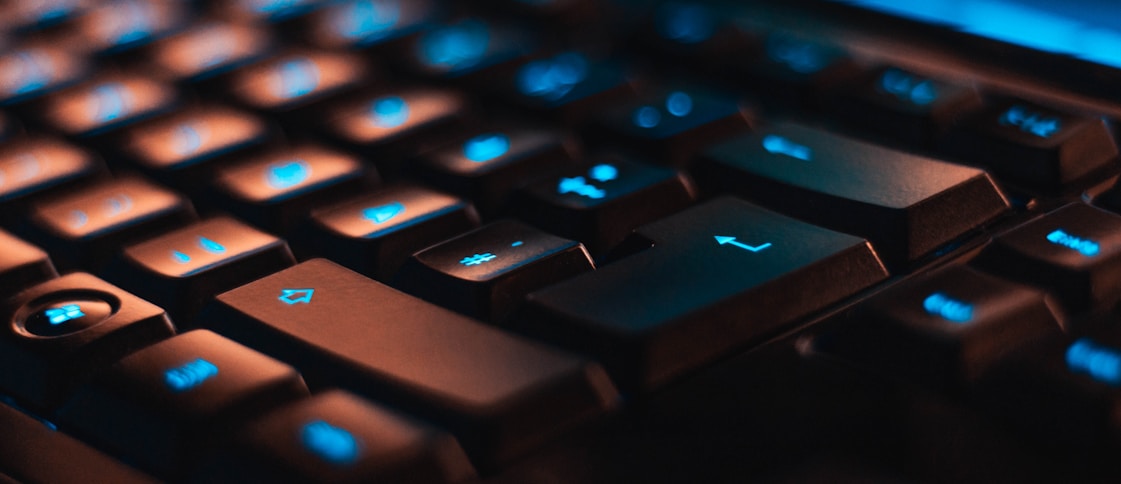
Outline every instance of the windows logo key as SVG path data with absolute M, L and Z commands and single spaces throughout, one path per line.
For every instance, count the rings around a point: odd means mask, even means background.
M 45 310 L 44 313 L 51 325 L 58 325 L 73 320 L 78 319 L 85 316 L 78 304 L 67 304 L 56 308 L 50 308 Z

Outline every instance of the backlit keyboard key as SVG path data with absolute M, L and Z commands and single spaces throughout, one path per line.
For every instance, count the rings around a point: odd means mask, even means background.
M 105 171 L 101 161 L 88 152 L 56 139 L 40 137 L 19 139 L 5 144 L 0 149 L 0 206 L 7 208 L 0 219 L 7 219 L 17 215 L 11 208 L 24 206 L 30 201 L 48 194 L 64 193 L 83 187 Z
M 415 253 L 393 280 L 394 286 L 445 307 L 482 320 L 497 322 L 505 321 L 520 305 L 525 295 L 532 291 L 594 269 L 588 253 L 579 242 L 560 238 L 514 221 L 501 220 Z
M 274 114 L 289 112 L 297 108 L 306 106 L 316 101 L 356 87 L 369 72 L 364 59 L 352 55 L 327 51 L 295 50 L 233 72 L 229 82 L 230 93 L 236 101 L 253 109 Z
M 313 45 L 328 49 L 379 49 L 390 44 L 396 44 L 416 35 L 434 20 L 438 11 L 436 4 L 429 0 L 347 0 L 333 3 L 309 15 L 308 39 Z
M 495 94 L 508 99 L 535 114 L 546 116 L 574 127 L 587 119 L 589 115 L 603 105 L 628 101 L 634 98 L 635 94 L 622 66 L 597 59 L 593 59 L 578 51 L 566 51 L 549 57 L 531 61 L 521 65 L 512 75 L 490 87 L 496 90 Z
M 761 56 L 739 63 L 742 81 L 755 87 L 758 99 L 762 102 L 779 100 L 806 107 L 816 107 L 819 97 L 828 87 L 858 74 L 859 70 L 851 57 L 839 46 L 823 42 L 814 37 L 786 32 L 773 32 L 764 36 Z
M 629 244 L 648 248 L 588 273 L 529 294 L 526 311 L 513 324 L 520 329 L 556 344 L 592 355 L 606 366 L 617 384 L 629 391 L 649 391 L 681 374 L 704 365 L 729 352 L 750 343 L 756 343 L 799 318 L 811 314 L 886 278 L 887 273 L 869 244 L 862 239 L 797 221 L 733 198 L 719 198 L 637 229 Z
M 497 24 L 480 18 L 471 17 L 447 23 L 433 25 L 421 34 L 409 45 L 400 50 L 407 65 L 421 74 L 437 78 L 456 79 L 486 83 L 531 53 L 533 45 L 524 33 L 510 26 Z
M 60 423 L 63 427 L 98 443 L 113 453 L 163 476 L 181 476 L 217 444 L 230 438 L 232 431 L 267 409 L 307 395 L 307 389 L 300 375 L 289 366 L 206 330 L 198 330 L 182 334 L 138 351 L 121 360 L 75 396 L 60 412 Z
M 123 245 L 147 235 L 153 235 L 188 223 L 196 218 L 190 201 L 179 195 L 139 178 L 128 177 L 76 189 L 72 192 L 31 206 L 30 230 L 33 239 L 53 254 L 55 262 L 63 270 L 82 268 L 93 271 L 102 267 Z
M 0 386 L 5 394 L 15 396 L 26 405 L 39 411 L 51 411 L 73 392 L 77 386 L 92 374 L 134 350 L 172 336 L 175 331 L 165 312 L 152 304 L 88 274 L 74 273 L 32 287 L 5 302 L 2 315 L 5 324 L 0 334 Z
M 672 169 L 640 163 L 624 157 L 612 156 L 601 156 L 588 159 L 585 163 L 563 169 L 526 186 L 516 192 L 511 205 L 513 213 L 520 218 L 554 234 L 583 242 L 593 254 L 599 257 L 624 240 L 634 228 L 684 209 L 691 204 L 695 196 L 692 184 L 680 173 Z
M 312 385 L 342 387 L 439 423 L 453 432 L 477 465 L 487 469 L 527 452 L 580 421 L 602 414 L 616 404 L 617 394 L 599 366 L 539 344 L 532 343 L 395 290 L 325 260 L 315 259 L 220 295 L 212 309 L 203 315 L 215 330 L 296 365 Z
M 0 253 L 0 294 L 11 296 L 35 284 L 57 277 L 57 273 L 47 253 L 39 248 L 13 236 L 7 232 L 0 230 L 0 247 L 5 248 Z
M 412 253 L 477 227 L 480 219 L 471 204 L 462 199 L 414 185 L 396 185 L 382 188 L 343 203 L 313 211 L 310 221 L 296 240 L 298 252 L 302 249 L 310 254 L 328 256 L 336 262 L 387 283 Z
M 34 0 L 36 1 L 13 2 L 6 3 L 0 7 L 0 25 L 18 31 L 30 31 L 37 30 L 64 22 L 79 16 L 97 2 L 93 0 Z
M 245 430 L 235 446 L 211 467 L 215 477 L 203 477 L 200 481 L 234 482 L 247 480 L 317 482 L 379 482 L 454 483 L 474 476 L 474 470 L 456 440 L 447 434 L 343 391 L 334 390 L 292 403 L 263 416 Z
M 888 264 L 908 263 L 919 259 L 961 236 L 986 224 L 1009 210 L 1007 202 L 987 174 L 979 170 L 893 150 L 792 123 L 783 123 L 767 127 L 752 135 L 737 138 L 712 147 L 698 164 L 696 174 L 703 187 L 715 190 L 727 190 L 789 215 L 847 233 L 866 236 Z
M 484 216 L 494 213 L 502 204 L 513 189 L 535 176 L 560 168 L 571 162 L 578 149 L 573 140 L 558 132 L 525 128 L 485 132 L 427 153 L 415 163 L 416 174 L 437 187 L 471 199 Z
M 195 25 L 177 34 L 153 43 L 147 51 L 147 58 L 155 67 L 156 74 L 164 75 L 175 81 L 197 81 L 209 78 L 233 68 L 261 59 L 272 50 L 274 39 L 263 29 L 247 25 L 211 21 Z
M 44 101 L 42 116 L 45 122 L 55 129 L 68 136 L 83 138 L 97 135 L 113 129 L 145 119 L 169 110 L 177 102 L 177 94 L 170 86 L 145 77 L 113 73 L 101 75 L 91 81 L 48 96 Z
M 997 178 L 1034 191 L 1054 192 L 1076 187 L 1083 179 L 1115 167 L 1118 150 L 1114 139 L 1103 120 L 1055 110 L 1020 100 L 1009 100 L 994 104 L 964 119 L 943 141 L 944 149 L 949 153 L 991 170 Z
M 189 324 L 197 311 L 212 296 L 292 265 L 295 261 L 284 241 L 226 217 L 220 217 L 203 221 L 125 248 L 122 254 L 105 271 L 107 278 L 164 307 L 183 326 Z
M 1057 295 L 1068 308 L 1077 311 L 1107 308 L 1121 300 L 1121 217 L 1077 202 L 1061 208 L 997 236 L 976 261 L 979 267 L 1011 279 L 1042 287 Z
M 277 233 L 286 233 L 302 221 L 311 208 L 339 200 L 360 190 L 367 189 L 377 184 L 377 174 L 363 167 L 362 162 L 357 158 L 313 145 L 303 145 L 258 155 L 234 165 L 219 169 L 214 183 L 218 201 L 225 209 L 251 223 Z
M 82 57 L 54 47 L 41 44 L 33 44 L 10 50 L 0 55 L 0 105 L 15 104 L 76 83 L 85 77 L 89 68 L 86 60 Z
M 181 3 L 158 0 L 113 0 L 103 3 L 87 11 L 74 22 L 74 35 L 66 39 L 70 44 L 72 50 L 88 52 L 95 54 L 110 54 L 133 48 L 164 36 L 181 27 L 189 16 L 189 6 Z

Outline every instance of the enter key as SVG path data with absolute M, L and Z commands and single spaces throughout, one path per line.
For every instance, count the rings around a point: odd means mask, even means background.
M 631 391 L 648 391 L 682 373 L 699 368 L 729 352 L 757 343 L 807 316 L 887 278 L 887 271 L 866 240 L 797 221 L 734 198 L 719 198 L 637 229 L 625 245 L 642 244 L 649 248 L 599 269 L 530 294 L 526 310 L 516 323 L 525 332 L 593 356 L 605 365 L 621 388 Z

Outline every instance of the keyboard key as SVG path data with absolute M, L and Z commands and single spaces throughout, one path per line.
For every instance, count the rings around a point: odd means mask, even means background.
M 1008 204 L 987 174 L 977 169 L 959 166 L 866 143 L 793 123 L 781 123 L 713 147 L 698 164 L 696 175 L 702 186 L 715 191 L 727 190 L 789 215 L 839 231 L 866 236 L 889 265 L 905 264 L 916 261 L 967 233 L 980 227 L 1008 211 Z
M 1121 217 L 1080 203 L 1066 206 L 998 235 L 975 262 L 980 267 L 1010 279 L 1042 287 L 1056 295 L 1070 310 L 1079 311 L 1107 308 L 1121 300 L 1121 222 Z
M 230 431 L 270 408 L 307 395 L 308 391 L 300 375 L 291 367 L 206 330 L 197 330 L 182 334 L 138 351 L 122 359 L 73 397 L 59 413 L 59 421 L 63 429 L 84 436 L 107 450 L 157 474 L 167 476 L 181 476 L 215 445 L 230 438 Z
M 77 440 L 59 432 L 50 424 L 32 418 L 6 405 L 0 404 L 0 428 L 4 429 L 6 438 L 0 440 L 0 481 L 7 482 L 7 478 L 14 479 L 10 482 L 78 482 L 87 481 L 93 476 L 100 480 L 122 484 L 154 484 L 160 482 Z
M 377 174 L 364 168 L 359 159 L 313 145 L 302 145 L 256 156 L 237 164 L 219 169 L 214 184 L 218 204 L 240 218 L 268 230 L 279 233 L 287 233 L 303 220 L 312 208 L 339 200 L 358 191 L 378 184 Z
M 37 1 L 17 2 L 6 3 L 0 7 L 0 23 L 6 29 L 21 31 L 33 31 L 56 25 L 80 16 L 94 4 L 94 0 L 41 0 Z
M 585 122 L 601 105 L 630 101 L 636 96 L 622 66 L 596 59 L 590 59 L 585 54 L 575 51 L 566 51 L 547 58 L 531 61 L 521 65 L 511 76 L 490 88 L 497 89 L 496 94 L 506 98 L 533 114 L 543 115 L 572 127 Z
M 413 185 L 395 185 L 382 188 L 343 203 L 313 211 L 310 220 L 296 240 L 298 254 L 302 246 L 311 255 L 329 256 L 335 262 L 387 283 L 412 253 L 472 229 L 479 225 L 479 217 L 471 204 L 459 198 Z
M 414 165 L 418 175 L 436 187 L 471 199 L 484 216 L 494 213 L 501 206 L 513 189 L 536 176 L 564 166 L 570 162 L 577 151 L 574 140 L 555 132 L 525 128 L 503 131 L 484 132 L 426 154 Z
M 60 269 L 67 270 L 82 268 L 89 270 L 99 269 L 124 245 L 145 236 L 152 235 L 189 223 L 196 218 L 191 202 L 179 195 L 137 177 L 126 177 L 78 189 L 64 196 L 54 198 L 49 201 L 34 204 L 31 208 L 29 233 L 30 237 L 52 253 Z
M 756 343 L 798 319 L 826 307 L 886 278 L 887 273 L 869 244 L 862 239 L 799 222 L 733 198 L 716 199 L 637 229 L 632 240 L 623 244 L 649 248 L 584 274 L 528 295 L 526 312 L 513 323 L 517 328 L 554 343 L 592 355 L 606 366 L 618 385 L 629 392 L 651 390 L 681 374 L 703 366 L 734 349 Z
M 454 91 L 424 87 L 407 87 L 398 89 L 380 89 L 335 103 L 324 111 L 324 122 L 319 128 L 324 135 L 364 154 L 376 163 L 379 172 L 388 178 L 396 177 L 402 170 L 403 163 L 419 154 L 440 146 L 449 138 L 457 138 L 465 134 L 472 125 L 468 118 L 469 106 L 464 96 Z
M 659 53 L 668 54 L 673 63 L 686 63 L 695 67 L 716 67 L 724 70 L 730 59 L 758 55 L 761 42 L 758 33 L 737 28 L 732 20 L 736 14 L 725 6 L 714 5 L 709 2 L 687 2 L 667 1 L 661 3 L 649 16 L 636 42 L 636 48 L 657 47 Z
M 190 323 L 198 310 L 213 296 L 294 264 L 294 260 L 285 242 L 271 235 L 259 231 L 228 217 L 217 217 L 197 223 L 125 248 L 121 256 L 116 258 L 105 271 L 106 277 L 165 308 L 182 326 Z
M 280 482 L 381 482 L 448 483 L 457 482 L 474 476 L 474 469 L 453 437 L 343 391 L 333 390 L 288 405 L 263 416 L 248 427 L 234 449 L 211 467 L 215 474 L 201 478 L 200 481 L 237 482 L 255 481 Z
M 45 122 L 54 129 L 68 136 L 80 138 L 88 138 L 159 114 L 171 109 L 176 102 L 176 93 L 170 86 L 144 77 L 116 73 L 102 75 L 89 82 L 49 96 L 44 100 L 42 116 Z
M 147 52 L 147 59 L 154 65 L 156 73 L 167 76 L 172 80 L 193 82 L 207 79 L 235 68 L 263 58 L 273 49 L 274 40 L 265 30 L 247 25 L 210 21 L 195 25 L 179 33 L 153 43 Z
M 525 295 L 537 289 L 594 269 L 590 256 L 580 243 L 554 236 L 514 221 L 501 220 L 415 253 L 405 265 L 394 280 L 394 286 L 445 307 L 478 319 L 495 322 L 504 321 L 517 309 Z
M 259 149 L 268 142 L 272 134 L 269 126 L 257 117 L 224 107 L 210 106 L 192 107 L 168 117 L 140 124 L 124 131 L 121 140 L 124 156 L 145 173 L 166 184 L 188 191 L 198 191 L 204 182 L 209 181 L 214 169 L 234 157 L 246 155 Z
M 407 65 L 420 74 L 431 77 L 488 83 L 530 55 L 533 47 L 526 34 L 510 26 L 497 24 L 478 18 L 467 18 L 434 25 L 419 35 L 413 43 L 400 51 Z
M 3 330 L 0 335 L 0 386 L 4 393 L 17 397 L 21 403 L 37 410 L 50 411 L 56 407 L 92 374 L 136 349 L 172 336 L 175 331 L 165 312 L 152 304 L 88 274 L 72 273 L 32 287 L 5 302 L 3 308 Z
M 315 259 L 223 294 L 203 318 L 224 334 L 296 365 L 312 385 L 342 387 L 388 404 L 398 406 L 450 429 L 479 467 L 491 468 L 537 446 L 577 422 L 600 414 L 615 404 L 617 396 L 609 380 L 597 365 L 516 337 L 399 292 L 325 260 Z M 419 365 L 417 355 L 427 355 Z
M 71 50 L 96 54 L 113 54 L 139 46 L 166 35 L 181 27 L 189 15 L 189 7 L 181 3 L 156 0 L 110 0 L 92 8 L 76 19 L 70 30 L 74 35 L 66 37 L 66 43 Z
M 603 156 L 563 170 L 519 189 L 511 205 L 516 216 L 554 234 L 580 241 L 598 258 L 625 239 L 634 228 L 672 214 L 689 206 L 695 197 L 692 185 L 682 174 L 671 169 L 649 165 L 616 156 Z
M 861 304 L 851 323 L 836 329 L 836 334 L 824 337 L 826 343 L 816 345 L 818 349 L 863 363 L 875 370 L 917 380 L 943 390 L 960 391 L 1009 355 L 1044 340 L 1060 338 L 1062 333 L 1055 304 L 1041 291 L 975 271 L 964 266 L 955 266 L 887 290 Z
M 948 153 L 991 170 L 997 178 L 1033 191 L 1055 192 L 1075 188 L 1081 183 L 1112 166 L 1118 153 L 1116 144 L 1103 120 L 1050 109 L 1020 100 L 1006 100 L 992 105 L 967 117 L 944 139 L 943 146 Z
M 639 101 L 611 107 L 601 115 L 586 136 L 598 144 L 610 146 L 620 143 L 645 158 L 669 165 L 683 167 L 707 146 L 722 139 L 745 131 L 750 127 L 749 117 L 733 98 L 727 95 L 695 89 L 659 90 L 641 96 Z
M 841 47 L 810 37 L 787 32 L 773 32 L 764 35 L 762 56 L 739 64 L 742 81 L 755 87 L 760 102 L 779 101 L 805 107 L 817 107 L 820 97 L 829 87 L 859 74 L 859 70 L 852 58 Z M 754 28 L 740 25 L 749 31 Z
M 84 58 L 66 51 L 48 45 L 34 44 L 11 50 L 0 55 L 0 105 L 9 105 L 19 103 L 76 83 L 85 77 L 89 68 Z
M 275 115 L 290 112 L 328 97 L 355 88 L 370 71 L 364 60 L 356 56 L 325 51 L 294 50 L 231 73 L 229 84 L 230 93 L 237 102 L 250 108 Z
M 309 15 L 308 41 L 318 47 L 328 49 L 351 49 L 374 50 L 378 52 L 389 51 L 389 46 L 398 47 L 400 43 L 410 41 L 421 31 L 430 25 L 439 11 L 435 3 L 429 0 L 347 0 L 333 3 Z
M 936 79 L 895 67 L 880 67 L 838 87 L 829 96 L 827 102 L 830 111 L 840 119 L 855 121 L 862 126 L 911 143 L 930 145 L 957 119 L 968 113 L 981 107 L 981 97 L 973 85 Z
M 13 236 L 7 232 L 0 230 L 0 247 L 5 248 L 0 254 L 0 293 L 9 297 L 35 284 L 57 277 L 57 273 L 47 253 L 39 248 Z
M 39 137 L 15 140 L 0 147 L 0 206 L 5 209 L 0 219 L 10 218 L 20 214 L 18 210 L 26 206 L 30 201 L 58 193 L 66 193 L 90 183 L 94 179 L 104 173 L 104 168 L 100 160 L 89 153 L 57 139 Z

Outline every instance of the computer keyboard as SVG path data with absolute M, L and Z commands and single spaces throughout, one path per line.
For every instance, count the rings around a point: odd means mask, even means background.
M 1009 47 L 1006 63 L 950 32 L 823 1 L 773 2 L 534 0 L 443 1 L 429 0 L 43 0 L 0 4 L 0 432 L 0 482 L 474 482 L 485 483 L 800 482 L 1116 482 L 1121 378 L 1121 201 L 1116 126 L 1121 104 L 1099 73 L 1031 76 L 1030 65 L 1057 66 L 1051 54 Z

